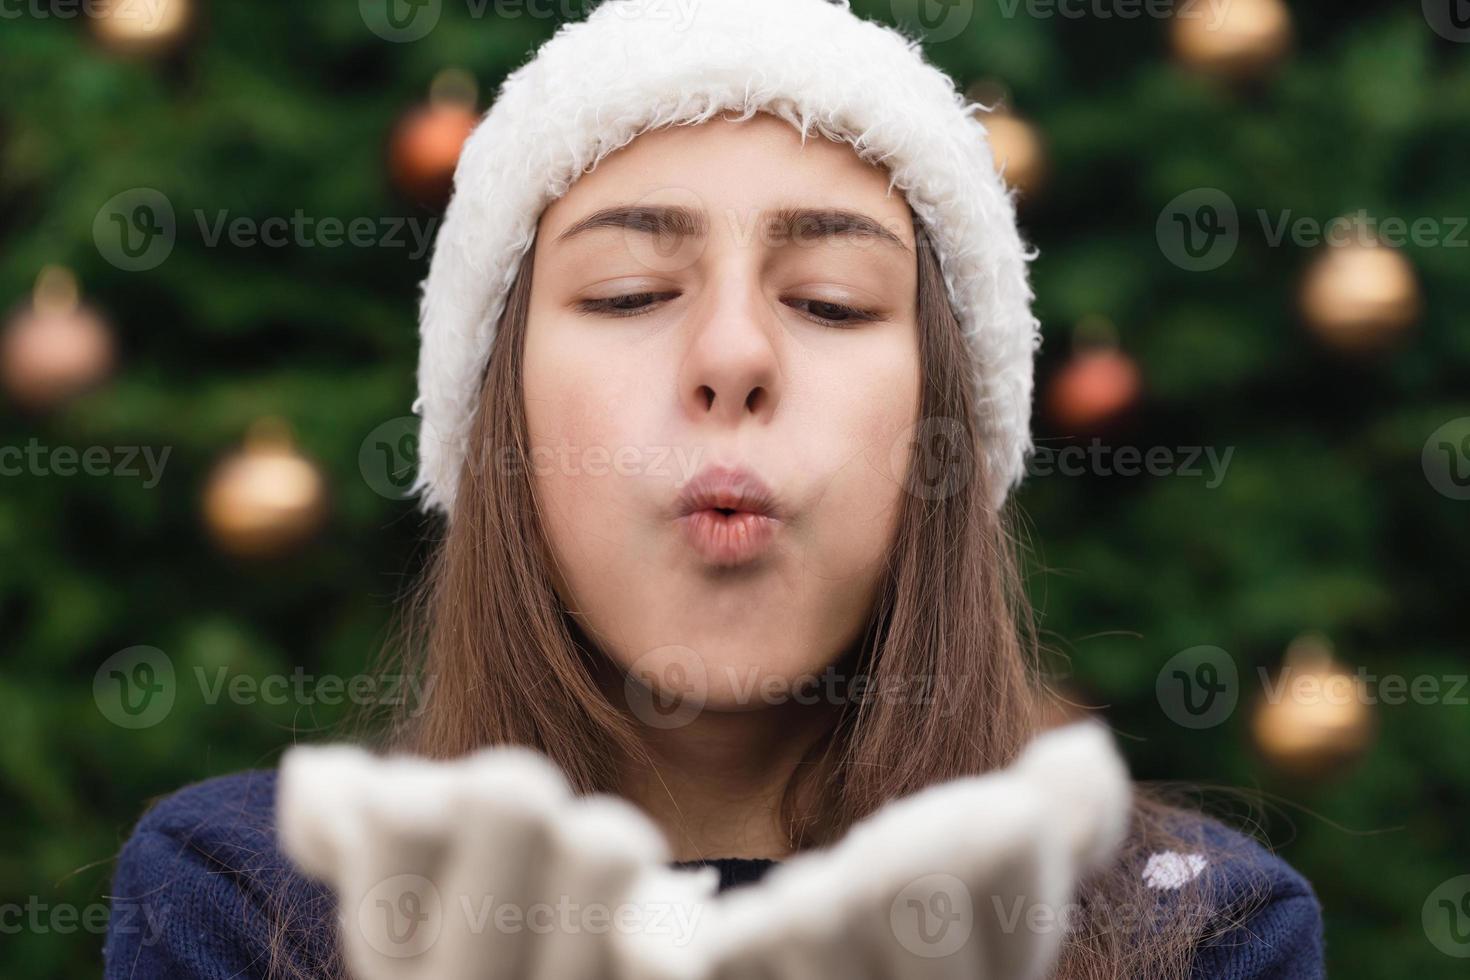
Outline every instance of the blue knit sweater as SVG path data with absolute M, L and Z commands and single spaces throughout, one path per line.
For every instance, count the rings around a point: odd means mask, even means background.
M 320 977 L 331 972 L 334 954 L 331 928 L 337 910 L 330 892 L 296 874 L 276 846 L 274 835 L 275 771 L 251 771 L 198 783 L 167 797 L 144 816 L 121 852 L 113 883 L 111 917 L 104 951 L 106 980 L 217 980 L 268 977 L 272 943 L 285 952 L 283 977 Z M 1195 835 L 1210 853 L 1229 852 L 1229 859 L 1212 862 L 1195 853 L 1170 851 L 1153 854 L 1136 869 L 1161 903 L 1191 881 L 1209 882 L 1209 918 L 1221 927 L 1197 949 L 1192 975 L 1197 980 L 1312 980 L 1324 976 L 1321 908 L 1310 884 L 1288 865 L 1247 838 L 1201 817 Z M 758 879 L 772 862 L 725 859 L 709 862 L 720 871 L 722 889 Z

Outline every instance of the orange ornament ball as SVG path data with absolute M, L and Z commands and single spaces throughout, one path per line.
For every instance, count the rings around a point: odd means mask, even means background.
M 410 111 L 395 128 L 390 147 L 390 169 L 393 182 L 400 191 L 414 200 L 429 207 L 440 208 L 446 204 L 451 194 L 454 173 L 464 144 L 479 121 L 471 107 L 454 104 L 431 104 Z
M 98 312 L 78 303 L 76 279 L 69 271 L 49 266 L 38 279 L 34 302 L 11 320 L 0 339 L 0 381 L 14 402 L 30 410 L 49 409 L 95 386 L 109 374 L 115 361 L 115 348 L 111 330 Z
M 1055 376 L 1048 394 L 1048 412 L 1055 424 L 1069 434 L 1097 431 L 1120 419 L 1137 402 L 1142 390 L 1142 373 L 1132 358 L 1113 348 L 1082 350 Z

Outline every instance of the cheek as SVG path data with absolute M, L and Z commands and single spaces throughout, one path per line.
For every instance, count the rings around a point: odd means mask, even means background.
M 816 396 L 810 400 L 810 420 L 799 429 L 805 434 L 797 458 L 808 460 L 809 472 L 823 474 L 820 502 L 813 508 L 809 558 L 829 577 L 854 576 L 872 580 L 891 546 L 901 505 L 909 441 L 917 420 L 919 400 L 919 369 L 917 355 L 911 342 L 890 344 L 879 353 L 818 374 Z
M 620 360 L 616 351 L 592 350 L 552 323 L 538 325 L 534 319 L 529 325 L 522 368 L 531 481 L 548 537 L 575 592 L 595 586 L 613 561 L 637 556 L 639 533 L 636 480 L 624 475 L 630 456 L 644 451 L 639 439 L 649 422 L 638 414 L 649 410 L 642 373 L 647 366 Z

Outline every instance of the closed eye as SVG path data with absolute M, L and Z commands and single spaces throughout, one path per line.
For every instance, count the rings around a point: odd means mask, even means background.
M 578 302 L 577 309 L 584 314 L 598 314 L 614 316 L 631 316 L 646 312 L 654 302 L 664 299 L 677 297 L 678 293 L 659 293 L 643 292 L 604 298 L 583 300 Z
M 678 293 L 663 293 L 643 292 L 604 298 L 582 300 L 577 303 L 578 312 L 588 315 L 601 315 L 617 317 L 637 316 L 648 312 L 661 301 L 678 297 Z M 794 299 L 782 301 L 787 305 L 802 311 L 811 319 L 828 326 L 839 326 L 875 320 L 880 316 L 875 312 L 819 300 Z
M 815 300 L 793 300 L 786 303 L 794 307 L 804 304 L 808 307 L 807 312 L 811 318 L 828 325 L 839 326 L 875 320 L 880 317 L 877 313 L 830 302 Z

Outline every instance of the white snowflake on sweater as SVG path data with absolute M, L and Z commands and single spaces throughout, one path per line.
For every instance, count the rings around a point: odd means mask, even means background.
M 1176 890 L 1200 875 L 1208 864 L 1205 857 L 1196 853 L 1184 854 L 1172 851 L 1154 853 L 1148 860 L 1143 872 L 1143 878 L 1148 887 L 1161 890 Z

